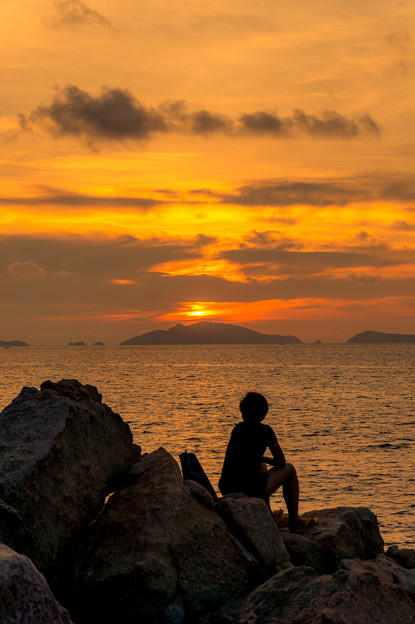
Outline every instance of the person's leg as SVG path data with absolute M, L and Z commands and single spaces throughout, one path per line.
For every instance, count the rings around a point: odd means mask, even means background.
M 265 487 L 265 492 L 263 495 L 259 494 L 259 497 L 262 497 L 268 508 L 271 514 L 272 514 L 270 503 L 270 494 L 266 493 L 268 492 L 268 486 L 270 478 L 270 470 L 267 465 L 268 464 L 262 463 L 261 462 L 260 469 L 260 474 L 263 475 L 267 475 L 268 479 L 267 484 Z
M 268 471 L 269 479 L 265 492 L 267 498 L 266 503 L 270 507 L 269 498 L 282 484 L 283 488 L 283 494 L 286 504 L 289 516 L 289 525 L 291 530 L 298 529 L 305 525 L 306 520 L 299 517 L 298 513 L 299 505 L 299 482 L 295 467 L 291 464 L 287 463 L 284 468 L 272 468 Z

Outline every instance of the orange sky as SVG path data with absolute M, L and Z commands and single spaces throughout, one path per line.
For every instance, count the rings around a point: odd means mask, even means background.
M 2 0 L 0 7 L 0 67 L 3 85 L 0 112 L 0 340 L 22 339 L 32 344 L 61 344 L 77 340 L 113 344 L 149 330 L 202 319 L 231 322 L 269 333 L 294 334 L 304 341 L 342 342 L 364 329 L 415 334 L 415 163 L 415 6 L 410 1 L 300 0 L 293 4 L 264 0 L 212 0 L 205 6 L 197 0 L 150 0 L 141 6 L 132 0 L 37 0 Z

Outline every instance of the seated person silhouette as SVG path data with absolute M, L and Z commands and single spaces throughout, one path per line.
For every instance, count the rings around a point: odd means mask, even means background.
M 303 518 L 298 515 L 299 501 L 299 482 L 295 468 L 291 463 L 287 463 L 283 452 L 271 427 L 262 423 L 268 411 L 268 403 L 264 395 L 254 392 L 248 392 L 239 405 L 242 417 L 242 422 L 238 423 L 232 431 L 227 448 L 219 484 L 219 488 L 222 495 L 238 492 L 242 492 L 251 497 L 257 497 L 263 499 L 276 521 L 282 512 L 277 513 L 271 512 L 270 497 L 281 485 L 289 516 L 289 527 L 291 532 L 301 532 L 318 524 L 318 518 Z M 266 449 L 270 450 L 271 456 L 264 456 Z M 267 469 L 267 463 L 273 467 Z

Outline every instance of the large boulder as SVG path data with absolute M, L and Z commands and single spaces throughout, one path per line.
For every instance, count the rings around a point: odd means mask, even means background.
M 312 516 L 317 516 L 319 520 L 318 525 L 302 534 L 293 534 L 282 530 L 282 536 L 286 547 L 290 555 L 291 560 L 294 565 L 307 565 L 313 567 L 318 573 L 330 573 L 336 570 L 340 561 L 347 558 L 369 559 L 383 552 L 383 540 L 380 534 L 375 514 L 365 507 L 352 508 L 347 506 L 337 508 L 320 510 L 306 513 L 303 517 Z
M 392 624 L 415 624 L 415 605 L 401 584 L 396 583 L 392 573 L 361 561 L 344 561 L 344 568 L 331 575 L 319 576 L 312 567 L 302 566 L 281 571 L 251 593 L 244 599 L 228 604 L 209 617 L 211 624 L 275 624 L 279 623 L 290 624 L 308 623 L 317 624 Z
M 0 624 L 71 624 L 69 613 L 57 603 L 45 579 L 26 556 L 19 555 L 3 544 L 0 544 Z
M 41 562 L 39 557 L 31 534 L 23 522 L 20 516 L 16 510 L 5 503 L 4 501 L 0 500 L 0 543 L 5 544 L 18 553 L 27 555 L 37 567 L 41 567 Z
M 345 560 L 341 562 L 341 568 L 351 571 L 359 572 L 365 570 L 381 577 L 384 581 L 399 584 L 414 601 L 415 599 L 415 569 L 406 569 L 384 555 L 378 554 L 375 559 L 367 561 L 353 560 Z
M 143 457 L 140 462 L 134 465 L 124 486 L 111 496 L 96 522 L 90 527 L 82 543 L 69 561 L 56 589 L 62 603 L 67 606 L 77 623 L 96 621 L 109 624 L 118 621 L 124 624 L 160 621 L 174 623 L 180 622 L 184 615 L 213 609 L 235 597 L 247 592 L 266 578 L 265 569 L 230 534 L 225 523 L 215 511 L 209 493 L 196 483 L 184 483 L 177 462 L 163 448 Z
M 281 536 L 280 532 L 264 501 L 257 498 L 250 498 L 240 494 L 230 494 L 221 499 L 215 506 L 216 510 L 226 522 L 230 530 L 251 553 L 268 569 L 274 572 L 279 565 L 289 562 L 290 558 Z
M 105 404 L 95 387 L 82 384 L 75 380 L 63 380 L 58 383 L 44 382 L 39 389 L 26 387 L 0 415 L 0 497 L 9 505 L 15 508 L 31 533 L 43 564 L 43 571 L 48 574 L 56 562 L 60 550 L 75 535 L 92 521 L 102 507 L 107 493 L 119 476 L 128 469 L 132 461 L 132 436 L 129 426 Z

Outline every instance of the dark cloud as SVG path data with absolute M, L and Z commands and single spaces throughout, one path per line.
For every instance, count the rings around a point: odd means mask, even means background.
M 96 207 L 117 207 L 127 209 L 133 209 L 142 211 L 146 211 L 157 205 L 165 203 L 165 201 L 148 198 L 121 196 L 94 196 L 82 194 L 46 186 L 39 187 L 41 194 L 30 197 L 0 197 L 0 205 L 16 205 L 52 207 L 60 206 L 72 208 Z
M 364 301 L 374 298 L 412 296 L 415 291 L 415 278 L 389 278 L 367 279 L 367 272 L 362 272 L 360 280 L 356 272 L 338 277 L 319 275 L 289 276 L 277 279 L 254 279 L 237 281 L 208 275 L 165 275 L 159 272 L 143 271 L 137 280 L 130 279 L 131 284 L 124 285 L 113 280 L 99 279 L 81 272 L 61 276 L 51 272 L 38 280 L 31 290 L 21 288 L 14 275 L 0 274 L 3 301 L 18 304 L 20 310 L 31 316 L 36 307 L 40 307 L 45 315 L 53 315 L 56 310 L 62 315 L 70 315 L 75 308 L 87 313 L 96 310 L 97 314 L 137 311 L 138 315 L 145 311 L 161 314 L 179 308 L 183 303 L 197 301 L 238 302 L 242 303 L 278 299 L 284 300 L 308 298 L 338 299 L 356 301 Z
M 190 189 L 185 194 L 167 189 L 152 189 L 147 192 L 153 197 L 145 197 L 130 195 L 104 196 L 90 195 L 44 185 L 37 186 L 31 195 L 16 197 L 0 196 L 0 206 L 19 206 L 67 209 L 98 208 L 104 209 L 118 208 L 124 210 L 147 211 L 160 206 L 170 206 L 184 203 L 198 207 L 212 203 L 251 207 L 273 207 L 306 206 L 323 208 L 333 206 L 342 207 L 354 203 L 381 201 L 407 202 L 411 199 L 415 199 L 415 185 L 404 179 L 399 179 L 394 183 L 377 179 L 375 175 L 367 178 L 329 179 L 317 182 L 287 181 L 281 180 L 260 180 L 239 187 L 228 193 L 223 193 L 209 189 Z M 285 218 L 282 212 L 270 218 L 280 226 L 293 224 L 297 221 L 290 214 Z M 412 223 L 401 220 L 391 225 L 392 229 L 412 231 Z M 362 232 L 358 235 L 360 241 L 371 245 L 378 244 L 368 233 Z M 406 207 L 405 211 L 410 215 L 415 211 L 413 207 Z
M 259 111 L 251 114 L 245 114 L 240 117 L 240 123 L 243 132 L 259 136 L 271 136 L 284 137 L 289 136 L 293 126 L 293 121 L 290 119 L 281 119 L 275 114 Z
M 380 130 L 379 126 L 368 114 L 356 119 L 348 118 L 332 110 L 323 111 L 320 116 L 306 114 L 302 109 L 296 109 L 290 118 L 282 118 L 275 114 L 264 112 L 258 112 L 241 116 L 240 121 L 242 130 L 248 133 L 260 136 L 269 136 L 286 137 L 301 134 L 317 138 L 339 138 L 344 139 L 356 137 L 361 134 L 368 133 L 379 134 Z
M 294 113 L 293 118 L 294 127 L 300 131 L 311 136 L 321 138 L 353 138 L 363 133 L 368 133 L 379 134 L 380 130 L 378 125 L 368 114 L 356 119 L 349 119 L 335 111 L 328 110 L 324 111 L 320 117 L 306 114 L 301 109 L 297 109 Z
M 357 119 L 347 118 L 334 111 L 325 111 L 319 116 L 306 114 L 300 109 L 295 110 L 291 117 L 281 118 L 276 113 L 263 111 L 242 114 L 236 121 L 223 114 L 203 109 L 191 111 L 183 101 L 163 103 L 156 108 L 143 105 L 126 89 L 105 87 L 99 96 L 93 96 L 73 85 L 68 85 L 62 89 L 58 87 L 50 105 L 41 105 L 29 115 L 19 114 L 20 123 L 22 130 L 27 130 L 38 123 L 57 136 L 73 135 L 93 140 L 109 140 L 148 139 L 155 134 L 175 132 L 209 136 L 214 134 L 225 133 L 234 137 L 245 135 L 266 136 L 277 138 L 282 138 L 300 135 L 315 138 L 336 138 L 347 139 L 369 133 L 376 134 L 380 132 L 377 123 L 367 114 Z
M 332 269 L 340 269 L 362 267 L 384 267 L 405 264 L 408 260 L 408 256 L 400 257 L 391 252 L 387 253 L 365 253 L 350 250 L 344 251 L 301 251 L 287 249 L 284 245 L 271 248 L 249 247 L 224 251 L 220 254 L 221 258 L 238 265 L 244 274 L 251 274 L 253 267 L 260 267 L 259 272 L 266 275 L 287 274 L 305 274 L 309 275 Z M 411 256 L 411 261 L 415 261 L 415 251 Z
M 259 182 L 241 186 L 236 194 L 221 195 L 220 200 L 224 203 L 228 203 L 247 206 L 284 206 L 299 205 L 324 206 L 335 205 L 342 206 L 350 203 L 369 199 L 370 195 L 367 190 L 353 189 L 350 184 L 346 187 L 330 182 L 315 183 L 301 182 Z
M 161 239 L 141 240 L 129 235 L 114 239 L 93 238 L 80 236 L 62 237 L 18 235 L 10 236 L 0 235 L 0 273 L 6 269 L 9 274 L 13 273 L 40 274 L 45 272 L 57 275 L 77 275 L 97 279 L 134 279 L 144 271 L 150 270 L 155 266 L 166 262 L 186 260 L 202 256 L 203 247 L 212 243 L 214 239 L 202 235 L 189 241 L 174 240 L 166 241 Z M 21 262 L 20 258 L 32 258 L 29 262 Z
M 100 96 L 94 97 L 75 86 L 67 86 L 61 90 L 57 89 L 52 102 L 49 106 L 39 106 L 29 117 L 21 116 L 20 119 L 22 128 L 26 128 L 29 124 L 38 122 L 47 124 L 52 132 L 57 135 L 72 135 L 95 139 L 124 139 L 131 138 L 146 139 L 156 132 L 165 132 L 169 129 L 162 114 L 152 108 L 141 105 L 128 90 L 104 88 Z
M 327 298 L 353 300 L 363 300 L 396 296 L 411 296 L 415 289 L 415 278 L 394 279 L 358 280 L 355 274 L 338 277 L 313 275 L 289 277 L 284 279 L 229 281 L 223 278 L 205 275 L 195 276 L 184 275 L 178 276 L 167 276 L 156 272 L 141 279 L 140 288 L 144 299 L 154 306 L 154 302 L 161 306 L 174 307 L 183 302 L 207 301 L 230 302 L 250 302 L 276 299 Z
M 398 200 L 408 202 L 415 201 L 415 183 L 411 181 L 403 180 L 386 185 L 381 191 L 380 196 L 383 199 L 394 200 Z
M 44 24 L 53 28 L 60 28 L 66 26 L 72 27 L 85 24 L 93 24 L 97 25 L 110 26 L 108 20 L 95 10 L 91 9 L 88 4 L 80 0 L 55 0 L 54 5 L 54 12 L 50 17 L 43 19 Z
M 396 221 L 391 225 L 394 230 L 406 232 L 411 232 L 415 231 L 415 224 L 412 224 L 402 220 L 398 221 Z
M 300 248 L 301 244 L 297 241 L 294 241 L 290 239 L 282 238 L 280 231 L 266 231 L 260 232 L 253 230 L 245 239 L 247 242 L 259 247 L 272 247 L 278 242 L 279 249 L 280 248 L 288 249 L 293 248 Z
M 232 129 L 232 121 L 226 117 L 212 113 L 206 110 L 201 110 L 190 115 L 190 132 L 197 134 L 206 134 L 204 135 L 226 131 Z

